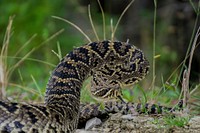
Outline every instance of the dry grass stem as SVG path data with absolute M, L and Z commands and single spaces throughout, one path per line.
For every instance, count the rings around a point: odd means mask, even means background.
M 104 11 L 99 0 L 97 0 L 98 3 L 102 14 L 103 28 L 103 36 L 105 41 L 106 39 L 106 27 L 105 24 L 106 26 L 105 22 L 105 18 Z
M 183 103 L 184 107 L 189 108 L 187 104 L 190 97 L 189 88 L 189 82 L 190 78 L 191 66 L 194 53 L 197 43 L 198 37 L 199 39 L 200 31 L 200 27 L 199 27 L 195 36 L 192 46 L 190 53 L 190 56 L 187 70 L 184 71 L 182 84 L 183 98 Z
M 0 95 L 0 99 L 5 99 L 6 95 L 6 89 L 8 81 L 8 76 L 6 70 L 7 72 L 7 58 L 6 58 L 8 54 L 8 48 L 10 40 L 11 34 L 12 25 L 14 17 L 15 16 L 13 16 L 9 18 L 9 20 L 5 35 L 2 48 L 1 50 L 0 63 L 0 89 L 1 87 Z
M 111 35 L 111 41 L 113 41 L 115 36 L 116 31 L 121 20 L 124 15 L 129 8 L 135 0 L 132 0 L 126 7 L 123 11 L 118 20 L 115 26 Z
M 99 41 L 99 39 L 96 29 L 95 29 L 93 21 L 91 15 L 90 5 L 88 5 L 88 11 L 90 23 L 92 27 L 94 33 L 96 37 L 97 41 Z
M 83 32 L 83 30 L 75 24 L 63 18 L 55 16 L 51 16 L 56 19 L 61 20 L 69 24 L 75 28 L 86 37 L 87 40 L 91 43 L 92 42 L 90 38 L 89 38 L 85 32 Z

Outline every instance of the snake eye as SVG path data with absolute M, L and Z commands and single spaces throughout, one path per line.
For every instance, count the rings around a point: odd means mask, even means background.
M 135 64 L 131 64 L 130 67 L 131 70 L 134 71 L 136 70 L 136 64 L 134 63 Z

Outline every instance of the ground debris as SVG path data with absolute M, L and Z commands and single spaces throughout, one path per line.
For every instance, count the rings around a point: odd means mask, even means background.
M 170 133 L 199 133 L 200 131 L 200 116 L 195 116 L 191 118 L 187 124 L 182 127 L 173 126 L 169 126 L 165 124 L 162 116 L 157 117 L 149 115 L 123 115 L 119 113 L 115 114 L 112 114 L 108 120 L 107 120 L 97 127 L 94 127 L 85 133 L 145 133 Z M 85 132 L 76 132 L 79 133 L 83 133 Z
M 96 126 L 100 125 L 102 123 L 100 119 L 96 117 L 93 118 L 87 121 L 85 128 L 85 130 L 87 130 L 91 129 Z

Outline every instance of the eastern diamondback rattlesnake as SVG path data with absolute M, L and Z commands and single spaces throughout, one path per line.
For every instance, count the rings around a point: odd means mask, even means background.
M 128 85 L 132 85 L 145 77 L 149 69 L 149 63 L 144 56 L 142 51 L 127 42 L 111 41 L 104 41 L 100 42 L 93 42 L 75 49 L 64 57 L 53 71 L 48 83 L 45 98 L 45 105 L 37 105 L 16 103 L 0 101 L 0 126 L 1 132 L 7 133 L 10 132 L 16 132 L 20 133 L 31 132 L 37 133 L 38 132 L 43 133 L 58 132 L 62 133 L 67 132 L 74 132 L 78 125 L 80 110 L 80 91 L 84 80 L 91 75 L 93 76 L 92 87 L 91 93 L 98 98 L 113 98 L 121 96 L 121 86 Z M 88 112 L 92 112 L 92 109 Z

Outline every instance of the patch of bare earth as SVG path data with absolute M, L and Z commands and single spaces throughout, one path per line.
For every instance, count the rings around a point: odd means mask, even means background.
M 83 129 L 78 129 L 76 133 L 199 133 L 200 131 L 200 116 L 195 116 L 191 118 L 190 118 L 189 122 L 182 127 L 172 126 L 173 125 L 170 126 L 164 123 L 163 116 L 158 116 L 140 115 L 135 116 L 133 115 L 122 115 L 119 113 L 116 114 L 112 114 L 109 119 L 97 126 L 92 127 L 92 128 L 87 130 Z

